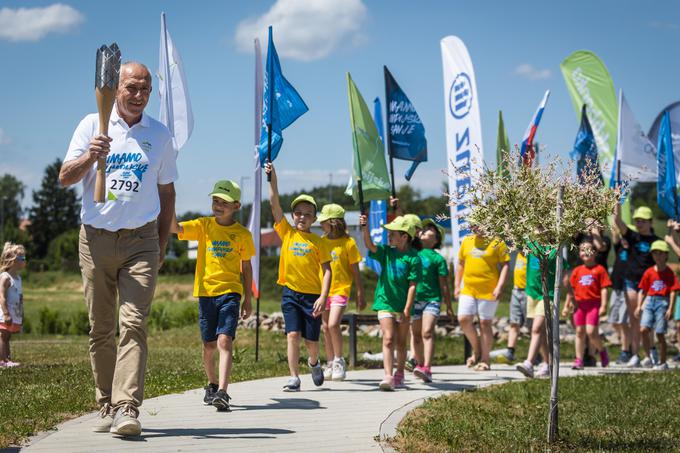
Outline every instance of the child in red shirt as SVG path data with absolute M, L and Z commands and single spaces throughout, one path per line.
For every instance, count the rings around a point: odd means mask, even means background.
M 589 342 L 600 354 L 602 368 L 608 366 L 609 360 L 608 353 L 599 336 L 599 317 L 606 314 L 607 288 L 612 285 L 606 269 L 601 265 L 597 264 L 595 247 L 592 242 L 584 241 L 579 245 L 579 256 L 584 264 L 576 267 L 573 271 L 570 278 L 570 291 L 567 295 L 565 306 L 562 315 L 566 317 L 571 310 L 575 301 L 576 307 L 573 317 L 573 322 L 576 328 L 576 358 L 572 368 L 579 370 L 584 369 L 585 339 L 587 334 Z
M 677 292 L 680 288 L 680 284 L 676 275 L 667 265 L 669 246 L 663 241 L 659 240 L 652 243 L 651 252 L 655 265 L 647 269 L 643 275 L 639 285 L 638 301 L 634 316 L 639 319 L 642 314 L 640 331 L 644 350 L 655 369 L 664 370 L 669 369 L 666 360 L 666 342 L 665 337 L 668 321 L 672 315 Z M 659 343 L 660 357 L 657 358 L 651 335 L 652 328 L 654 329 Z

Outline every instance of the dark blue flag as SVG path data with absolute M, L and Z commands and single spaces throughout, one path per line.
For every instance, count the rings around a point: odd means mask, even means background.
M 586 112 L 586 105 L 584 104 L 582 108 L 581 117 L 581 123 L 576 138 L 573 149 L 570 153 L 570 158 L 576 161 L 577 169 L 577 175 L 580 182 L 584 182 L 584 172 L 588 165 L 597 170 L 599 178 L 601 184 L 603 184 L 603 179 L 599 169 L 598 155 L 598 151 L 595 138 Z
M 661 121 L 658 135 L 657 156 L 657 169 L 658 173 L 657 186 L 657 201 L 660 208 L 671 218 L 678 220 L 678 199 L 674 156 L 669 112 L 665 111 Z
M 385 200 L 371 200 L 370 205 L 370 212 L 368 222 L 368 227 L 373 241 L 375 245 L 383 244 L 387 244 L 387 230 L 381 227 L 387 223 L 387 204 Z M 374 121 L 381 139 L 384 143 L 384 138 L 381 103 L 377 96 L 374 100 Z M 366 265 L 378 275 L 381 273 L 381 266 L 379 262 L 367 256 L 365 260 Z
M 427 144 L 424 127 L 413 105 L 393 77 L 386 66 L 384 66 L 386 93 L 387 125 L 387 144 L 390 157 L 414 162 L 405 174 L 406 181 L 410 180 L 419 163 L 427 161 Z
M 282 73 L 279 59 L 273 41 L 272 27 L 270 25 L 266 67 L 264 78 L 262 116 L 262 127 L 258 149 L 261 163 L 263 167 L 268 158 L 273 162 L 279 153 L 283 139 L 281 132 L 309 109 L 293 86 L 286 80 Z M 271 150 L 269 158 L 268 141 L 268 128 L 271 128 Z

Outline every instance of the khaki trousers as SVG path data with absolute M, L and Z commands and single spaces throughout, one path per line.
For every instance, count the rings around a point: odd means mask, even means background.
M 84 287 L 84 294 L 90 321 L 89 350 L 95 385 L 97 402 L 101 405 L 109 403 L 115 407 L 125 403 L 141 406 L 143 400 L 144 380 L 147 357 L 147 321 L 156 284 L 159 265 L 159 241 L 157 225 L 154 221 L 136 229 L 125 229 L 114 232 L 82 225 L 79 240 L 79 255 Z M 119 344 L 115 345 L 117 298 L 119 302 Z

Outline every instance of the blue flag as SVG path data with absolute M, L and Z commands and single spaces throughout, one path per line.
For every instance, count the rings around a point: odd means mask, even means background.
M 273 41 L 272 29 L 270 25 L 266 68 L 264 78 L 262 114 L 262 128 L 258 148 L 261 166 L 265 164 L 268 158 L 273 162 L 279 153 L 283 139 L 281 132 L 309 109 L 295 89 L 283 76 L 278 56 Z M 271 149 L 269 158 L 268 139 L 268 128 L 271 128 Z
M 658 173 L 657 186 L 657 201 L 659 206 L 672 219 L 678 219 L 678 199 L 674 157 L 669 112 L 665 111 L 662 119 L 658 135 L 657 158 L 657 169 Z
M 427 142 L 424 127 L 413 105 L 393 77 L 385 65 L 384 70 L 386 93 L 387 119 L 387 144 L 390 157 L 414 162 L 405 174 L 405 180 L 409 181 L 419 163 L 427 161 Z
M 570 153 L 570 158 L 576 161 L 577 169 L 577 175 L 580 182 L 584 181 L 584 171 L 589 164 L 598 170 L 599 180 L 603 185 L 603 179 L 599 170 L 598 153 L 596 142 L 586 111 L 585 103 L 582 108 L 581 117 L 581 123 L 576 138 L 573 149 Z
M 387 231 L 381 227 L 387 223 L 387 204 L 385 200 L 370 200 L 370 212 L 368 222 L 369 231 L 374 244 L 387 244 Z M 380 100 L 376 97 L 374 101 L 374 120 L 379 134 L 384 143 L 382 112 Z M 366 256 L 365 262 L 367 266 L 379 275 L 381 272 L 381 266 L 379 262 Z

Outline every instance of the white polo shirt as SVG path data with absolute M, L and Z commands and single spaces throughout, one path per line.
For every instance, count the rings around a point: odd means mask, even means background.
M 144 114 L 139 122 L 130 128 L 118 114 L 115 105 L 110 118 L 108 135 L 112 138 L 111 147 L 106 160 L 106 203 L 94 203 L 93 199 L 96 175 L 97 163 L 88 171 L 83 179 L 83 191 L 81 215 L 81 223 L 111 231 L 137 228 L 157 218 L 160 212 L 160 203 L 157 184 L 169 184 L 178 179 L 176 160 L 177 155 L 170 132 L 163 124 Z M 88 150 L 91 139 L 99 133 L 99 118 L 97 114 L 89 114 L 80 122 L 73 135 L 64 162 L 77 159 Z

